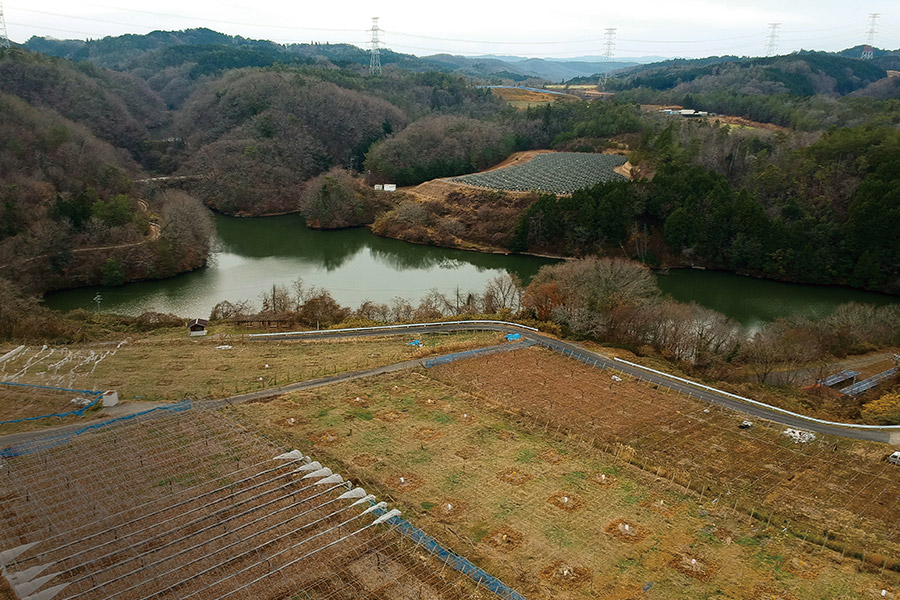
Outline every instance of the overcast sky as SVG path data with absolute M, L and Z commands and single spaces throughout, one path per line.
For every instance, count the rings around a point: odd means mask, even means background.
M 257 0 L 250 2 L 200 0 L 147 2 L 103 0 L 2 0 L 9 36 L 15 42 L 23 42 L 33 35 L 80 39 L 163 30 L 206 27 L 225 33 L 280 42 L 345 42 L 368 48 L 372 16 L 380 17 L 382 46 L 401 52 L 423 55 L 445 52 L 464 55 L 497 54 L 557 58 L 604 54 L 604 29 L 616 27 L 615 58 L 652 55 L 696 57 L 726 54 L 764 56 L 770 23 L 781 23 L 776 48 L 779 55 L 799 49 L 837 50 L 865 43 L 869 13 L 880 13 L 875 39 L 876 47 L 900 49 L 900 1 L 872 0 L 862 4 L 833 0 L 644 0 L 637 2 L 542 1 L 494 2 L 479 0 L 363 2 L 359 0 L 285 2 L 280 0 Z

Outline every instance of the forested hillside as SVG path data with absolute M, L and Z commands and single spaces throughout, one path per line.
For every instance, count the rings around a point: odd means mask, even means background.
M 81 42 L 32 39 L 28 46 L 66 59 L 20 49 L 0 51 L 0 91 L 10 108 L 2 117 L 9 134 L 3 147 L 3 248 L 9 257 L 58 256 L 36 277 L 36 290 L 105 278 L 107 282 L 168 274 L 204 263 L 203 226 L 178 228 L 164 219 L 174 205 L 197 216 L 195 197 L 220 213 L 245 215 L 302 212 L 314 227 L 340 227 L 381 223 L 380 231 L 402 236 L 403 224 L 391 215 L 450 215 L 435 203 L 419 211 L 403 195 L 371 194 L 371 183 L 410 185 L 491 167 L 516 151 L 538 149 L 628 152 L 635 182 L 603 185 L 562 198 L 544 197 L 532 204 L 513 203 L 521 214 L 504 216 L 509 232 L 492 231 L 490 238 L 514 250 L 579 255 L 614 252 L 659 265 L 699 264 L 794 281 L 843 284 L 900 292 L 900 257 L 890 235 L 900 227 L 896 206 L 900 102 L 882 64 L 820 52 L 761 59 L 718 57 L 637 67 L 611 80 L 614 98 L 551 104 L 516 111 L 473 81 L 429 69 L 428 60 L 385 52 L 385 75 L 368 77 L 365 50 L 345 45 L 280 45 L 197 29 Z M 108 239 L 108 246 L 154 248 L 151 257 L 94 266 L 91 276 L 62 268 L 67 252 L 95 247 Z M 779 125 L 766 129 L 665 117 L 644 105 L 675 104 Z M 131 181 L 149 176 L 176 176 L 176 186 L 192 195 L 157 197 Z M 476 223 L 441 217 L 451 236 L 419 238 L 485 241 Z M 481 194 L 472 203 L 490 203 L 495 194 Z M 184 252 L 175 236 L 197 250 Z M 471 214 L 495 214 L 487 205 Z M 427 217 L 415 226 L 428 229 Z
M 208 218 L 199 202 L 181 192 L 145 197 L 133 181 L 143 174 L 138 161 L 145 157 L 147 132 L 168 120 L 164 105 L 142 80 L 130 75 L 11 48 L 0 53 L 0 277 L 14 279 L 22 289 L 37 291 L 98 283 L 118 284 L 128 280 L 168 276 L 204 265 L 210 247 Z M 190 220 L 197 225 L 192 228 L 181 227 L 180 220 Z

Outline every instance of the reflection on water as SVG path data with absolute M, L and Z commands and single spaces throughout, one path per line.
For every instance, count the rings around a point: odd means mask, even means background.
M 133 315 L 148 311 L 170 312 L 186 317 L 206 317 L 216 302 L 249 300 L 258 306 L 260 294 L 274 284 L 287 285 L 301 277 L 305 283 L 326 289 L 343 305 L 355 307 L 366 300 L 387 303 L 398 296 L 415 303 L 434 289 L 448 295 L 472 291 L 481 292 L 491 278 L 508 271 L 528 282 L 541 266 L 552 260 L 516 255 L 487 254 L 409 244 L 375 236 L 365 228 L 325 232 L 306 229 L 300 216 L 245 219 L 217 216 L 215 220 L 219 238 L 218 250 L 206 268 L 165 280 L 133 283 L 117 288 L 84 288 L 47 295 L 46 304 L 57 309 L 94 308 L 93 298 L 99 292 L 102 297 L 101 310 Z M 779 317 L 791 315 L 824 316 L 840 303 L 855 301 L 881 305 L 899 301 L 894 297 L 844 288 L 787 284 L 718 272 L 685 269 L 657 277 L 661 290 L 679 301 L 692 302 L 720 311 L 751 329 Z
M 526 256 L 486 254 L 416 245 L 375 236 L 363 228 L 326 232 L 307 229 L 299 216 L 242 219 L 220 216 L 215 217 L 219 249 L 206 268 L 164 280 L 133 283 L 116 288 L 84 288 L 48 294 L 46 304 L 57 309 L 94 308 L 93 298 L 99 292 L 102 297 L 100 310 L 135 315 L 147 311 L 171 312 L 186 317 L 203 317 L 220 300 L 259 302 L 260 294 L 275 284 L 286 285 L 301 277 L 306 284 L 328 289 L 339 303 L 354 307 L 366 300 L 387 303 L 397 296 L 416 302 L 434 288 L 448 295 L 460 291 L 482 291 L 489 279 L 508 271 L 527 281 L 544 265 L 554 261 Z
M 840 304 L 850 302 L 871 303 L 879 306 L 900 302 L 897 297 L 840 287 L 792 284 L 754 278 L 723 272 L 689 269 L 675 269 L 657 277 L 658 287 L 679 302 L 693 302 L 725 314 L 750 329 L 757 329 L 761 324 L 783 317 L 795 315 L 817 318 L 825 317 Z

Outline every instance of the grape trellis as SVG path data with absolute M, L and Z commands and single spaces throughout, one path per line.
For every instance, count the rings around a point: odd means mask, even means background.
M 615 167 L 623 165 L 626 161 L 625 157 L 620 155 L 581 153 L 548 153 L 538 155 L 526 163 L 492 171 L 453 178 L 452 181 L 488 188 L 513 191 L 539 191 L 560 194 L 570 194 L 576 190 L 608 181 L 627 180 L 624 176 L 614 171 Z

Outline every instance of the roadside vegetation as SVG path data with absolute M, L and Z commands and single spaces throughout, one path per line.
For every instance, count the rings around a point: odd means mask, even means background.
M 276 285 L 259 296 L 258 301 L 220 302 L 210 313 L 211 322 L 223 332 L 354 327 L 473 318 L 512 320 L 538 327 L 550 334 L 602 345 L 598 350 L 647 361 L 655 367 L 693 377 L 774 404 L 823 418 L 877 424 L 900 424 L 896 393 L 900 388 L 898 376 L 859 396 L 845 396 L 812 383 L 843 368 L 831 367 L 852 356 L 881 354 L 869 376 L 890 368 L 890 354 L 900 347 L 900 303 L 879 307 L 851 303 L 839 306 L 832 314 L 818 320 L 801 317 L 780 319 L 750 333 L 722 314 L 695 304 L 679 303 L 660 294 L 653 272 L 644 264 L 623 259 L 586 258 L 544 267 L 526 287 L 512 275 L 497 276 L 482 292 L 468 291 L 449 296 L 433 290 L 416 305 L 400 297 L 389 303 L 364 302 L 355 309 L 342 306 L 327 291 L 297 280 L 290 286 Z M 136 318 L 118 317 L 73 310 L 66 316 L 39 306 L 35 299 L 21 296 L 10 283 L 0 287 L 3 301 L 0 311 L 0 338 L 25 341 L 80 342 L 114 338 L 124 333 L 181 328 L 187 321 L 171 315 L 146 314 Z

